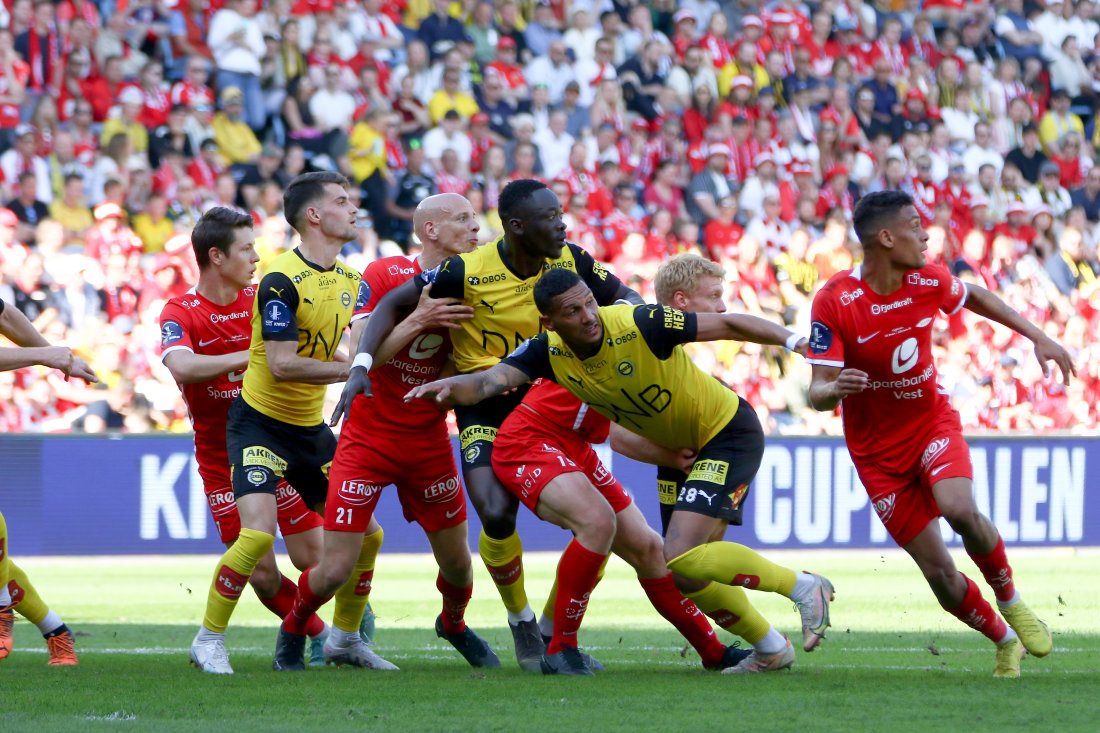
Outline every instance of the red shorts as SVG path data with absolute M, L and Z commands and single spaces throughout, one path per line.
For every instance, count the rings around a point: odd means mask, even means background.
M 547 484 L 558 476 L 573 472 L 584 473 L 617 514 L 632 504 L 632 499 L 625 489 L 602 463 L 590 444 L 573 431 L 552 430 L 547 424 L 523 409 L 517 409 L 506 420 L 497 434 L 492 453 L 492 466 L 497 479 L 536 515 L 539 496 Z
M 323 525 L 323 518 L 307 506 L 302 498 L 287 482 L 280 480 L 276 490 L 278 528 L 284 537 L 304 532 Z M 211 488 L 211 482 L 204 481 L 207 500 L 221 540 L 225 544 L 231 544 L 238 538 L 241 527 L 239 514 L 235 503 L 233 490 L 229 480 L 227 464 L 227 471 L 223 482 Z
M 904 547 L 941 514 L 932 491 L 932 485 L 942 480 L 952 478 L 972 479 L 973 473 L 969 448 L 957 426 L 948 426 L 933 432 L 932 436 L 915 456 L 912 467 L 903 474 L 884 471 L 873 464 L 856 464 L 857 472 L 871 500 L 873 508 L 889 533 L 899 547 Z
M 386 485 L 395 484 L 406 521 L 419 523 L 425 532 L 431 533 L 457 526 L 466 521 L 466 497 L 454 459 L 450 441 L 443 430 L 433 437 L 401 440 L 389 435 L 380 436 L 378 428 L 363 424 L 357 417 L 362 414 L 353 408 L 351 418 L 342 430 L 330 471 L 324 526 L 327 531 L 366 532 L 382 490 Z

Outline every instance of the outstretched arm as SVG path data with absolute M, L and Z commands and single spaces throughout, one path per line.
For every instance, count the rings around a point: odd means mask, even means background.
M 808 347 L 807 339 L 769 320 L 755 316 L 742 314 L 732 314 L 698 313 L 695 341 L 736 340 L 762 344 L 783 346 L 805 357 Z
M 177 384 L 189 384 L 203 382 L 236 371 L 246 369 L 250 353 L 247 349 L 223 355 L 196 354 L 190 350 L 178 349 L 165 355 L 163 359 L 164 364 L 172 375 Z
M 97 382 L 98 378 L 83 360 L 75 356 L 67 346 L 51 346 L 21 311 L 0 301 L 0 333 L 15 343 L 17 347 L 0 348 L 0 371 L 4 371 L 39 365 L 60 369 L 68 376 L 75 376 L 89 382 Z
M 1049 337 L 1037 326 L 1027 320 L 997 296 L 984 288 L 968 283 L 965 307 L 975 313 L 1009 328 L 1032 341 L 1035 347 L 1035 354 L 1040 363 L 1044 376 L 1050 376 L 1051 370 L 1048 362 L 1053 361 L 1058 365 L 1064 383 L 1069 384 L 1070 375 L 1077 375 L 1076 369 L 1068 352 L 1059 344 Z
M 502 394 L 529 382 L 530 378 L 521 370 L 503 363 L 499 363 L 488 369 L 475 373 L 460 375 L 418 386 L 409 392 L 405 397 L 406 402 L 416 399 L 434 399 L 439 403 L 466 405 L 472 405 L 494 396 Z
M 460 321 L 473 319 L 473 308 L 462 304 L 461 300 L 454 298 L 434 298 L 430 296 L 431 284 L 421 291 L 415 310 L 395 326 L 389 333 L 373 355 L 375 364 L 385 364 L 422 331 L 429 329 L 443 327 L 455 329 L 460 327 Z M 355 322 L 352 327 L 351 343 L 358 344 L 361 340 L 364 329 L 371 318 L 364 318 Z

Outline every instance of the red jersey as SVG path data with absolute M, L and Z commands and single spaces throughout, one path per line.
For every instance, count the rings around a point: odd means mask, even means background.
M 374 365 L 371 372 L 374 397 L 367 402 L 369 409 L 357 413 L 369 417 L 372 427 L 383 423 L 385 431 L 435 438 L 446 431 L 445 414 L 430 401 L 417 399 L 407 405 L 403 398 L 413 387 L 438 379 L 452 349 L 447 328 L 422 331 L 387 363 Z M 375 260 L 364 270 L 351 322 L 369 317 L 385 294 L 409 280 L 422 271 L 418 260 L 411 261 L 402 255 Z
M 927 434 L 947 412 L 959 418 L 937 383 L 937 373 L 932 356 L 932 327 L 938 310 L 950 315 L 958 311 L 966 301 L 967 287 L 941 265 L 929 265 L 907 273 L 900 289 L 888 295 L 877 295 L 861 277 L 861 266 L 835 274 L 813 300 L 809 363 L 829 367 L 858 369 L 868 374 L 869 385 L 863 392 L 847 396 L 842 403 L 842 418 L 847 445 L 855 463 L 873 462 L 883 470 L 901 474 L 914 466 L 914 458 L 927 444 Z
M 221 306 L 192 291 L 167 301 L 160 315 L 162 360 L 173 351 L 184 350 L 203 355 L 224 355 L 249 348 L 251 336 L 251 318 L 255 291 L 253 287 L 243 288 L 233 303 Z M 244 369 L 203 382 L 180 385 L 195 432 L 196 457 L 200 475 L 209 487 L 225 481 L 229 463 L 226 445 L 226 423 L 230 405 L 239 394 L 244 376 Z
M 577 433 L 582 439 L 590 443 L 602 443 L 608 439 L 610 428 L 610 420 L 589 407 L 574 396 L 566 389 L 553 382 L 540 378 L 533 383 L 522 401 L 521 405 L 532 410 L 547 423 L 556 427 L 563 432 L 568 431 Z

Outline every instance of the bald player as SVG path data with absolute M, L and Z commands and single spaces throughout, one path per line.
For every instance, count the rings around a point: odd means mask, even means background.
M 457 327 L 460 320 L 472 318 L 472 309 L 451 298 L 431 298 L 425 288 L 415 310 L 402 320 L 383 344 L 371 374 L 376 387 L 373 398 L 357 396 L 342 431 L 330 473 L 325 518 L 324 552 L 320 563 L 303 574 L 295 607 L 286 625 L 304 620 L 350 579 L 357 584 L 353 601 L 337 596 L 333 628 L 325 648 L 326 660 L 369 667 L 357 629 L 371 586 L 374 560 L 382 541 L 382 530 L 372 517 L 383 487 L 395 484 L 406 520 L 422 525 L 439 566 L 436 585 L 442 596 L 442 612 L 435 621 L 436 633 L 454 646 L 473 667 L 499 667 L 500 661 L 489 645 L 464 623 L 464 612 L 472 593 L 472 570 L 466 516 L 466 498 L 452 453 L 443 411 L 427 401 L 405 406 L 403 396 L 410 388 L 439 378 L 452 351 L 448 329 Z M 439 194 L 423 200 L 414 212 L 414 228 L 424 248 L 416 261 L 399 256 L 376 260 L 365 270 L 352 320 L 354 342 L 382 296 L 421 272 L 430 271 L 449 256 L 472 251 L 477 247 L 479 226 L 470 202 L 456 194 Z

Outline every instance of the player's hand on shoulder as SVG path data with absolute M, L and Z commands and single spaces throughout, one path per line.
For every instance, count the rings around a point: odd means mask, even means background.
M 1067 350 L 1054 340 L 1044 335 L 1041 339 L 1035 342 L 1035 355 L 1039 362 L 1045 377 L 1050 377 L 1051 370 L 1048 362 L 1053 361 L 1057 364 L 1062 375 L 1063 384 L 1069 384 L 1071 375 L 1076 376 L 1077 372 L 1071 356 Z
M 361 394 L 372 398 L 371 383 L 367 369 L 363 367 L 350 368 L 350 370 L 339 400 L 335 408 L 329 424 L 334 427 L 350 415 L 351 406 L 355 398 Z
M 844 397 L 862 392 L 867 388 L 869 380 L 866 373 L 857 369 L 847 368 L 841 370 L 834 383 L 837 396 L 843 399 Z
M 428 284 L 421 292 L 417 306 L 409 318 L 414 318 L 422 329 L 441 327 L 452 328 L 459 328 L 461 321 L 473 319 L 474 309 L 456 298 L 433 298 L 429 295 L 432 285 Z

